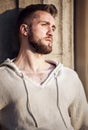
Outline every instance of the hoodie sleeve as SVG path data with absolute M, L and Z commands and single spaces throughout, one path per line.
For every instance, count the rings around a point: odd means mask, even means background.
M 71 119 L 72 126 L 73 126 L 75 130 L 79 130 L 83 125 L 83 127 L 88 129 L 88 105 L 87 101 L 83 87 L 83 86 L 77 74 L 76 81 L 76 85 L 75 83 L 76 87 L 75 85 L 76 89 L 76 94 L 75 98 L 69 108 L 69 112 Z
M 8 92 L 8 91 L 5 86 L 6 85 L 5 76 L 3 73 L 4 72 L 4 68 L 0 68 L 0 110 L 4 108 L 8 103 L 10 98 Z

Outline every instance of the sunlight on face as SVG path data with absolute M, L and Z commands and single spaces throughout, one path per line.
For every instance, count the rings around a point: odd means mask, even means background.
M 32 26 L 30 30 L 29 28 L 29 33 L 28 40 L 29 44 L 34 48 L 35 52 L 43 54 L 47 54 L 51 52 L 52 50 L 53 37 L 56 26 L 55 28 L 55 21 L 53 17 L 48 13 L 43 11 L 37 11 L 36 13 L 36 17 L 34 18 L 32 22 Z

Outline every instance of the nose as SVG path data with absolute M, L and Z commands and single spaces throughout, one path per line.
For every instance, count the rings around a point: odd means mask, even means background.
M 54 31 L 52 27 L 49 26 L 48 29 L 48 33 L 47 31 L 48 35 L 54 36 L 52 35 L 54 35 Z

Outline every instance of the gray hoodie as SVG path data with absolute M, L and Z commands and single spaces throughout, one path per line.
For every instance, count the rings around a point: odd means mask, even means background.
M 83 87 L 81 82 L 77 74 L 73 70 L 63 66 L 61 63 L 55 63 L 56 67 L 53 71 L 49 76 L 41 85 L 32 80 L 31 77 L 29 77 L 18 69 L 16 65 L 9 59 L 2 64 L 1 63 L 0 72 L 0 124 L 1 128 L 0 130 L 78 130 L 80 129 L 82 125 L 88 125 L 88 108 L 86 99 Z

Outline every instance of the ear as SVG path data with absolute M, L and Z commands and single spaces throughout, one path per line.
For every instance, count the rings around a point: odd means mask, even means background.
M 20 27 L 20 33 L 25 36 L 28 36 L 28 30 L 29 30 L 27 25 L 26 24 L 22 24 Z

